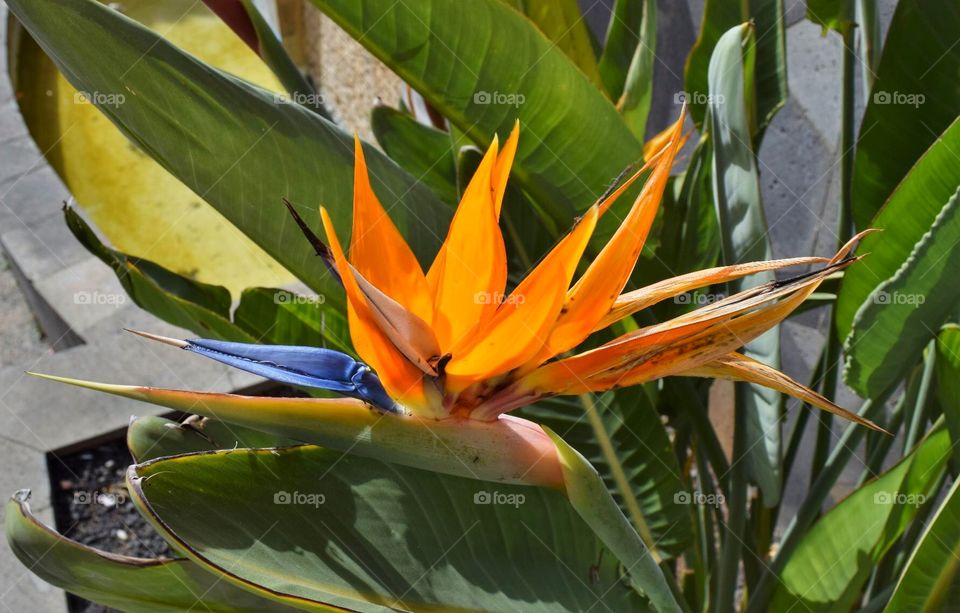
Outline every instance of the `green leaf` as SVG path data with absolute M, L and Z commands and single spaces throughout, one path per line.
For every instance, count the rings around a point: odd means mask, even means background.
M 957 577 L 960 566 L 960 507 L 960 480 L 956 480 L 930 522 L 908 560 L 884 613 L 912 612 L 933 613 L 945 610 L 948 604 L 960 602 L 960 582 Z
M 198 282 L 176 274 L 151 261 L 133 257 L 105 246 L 77 212 L 70 208 L 64 208 L 67 225 L 79 241 L 92 253 L 113 269 L 125 291 L 137 305 L 164 320 L 203 336 L 242 342 L 328 346 L 348 353 L 352 351 L 346 319 L 337 309 L 326 307 L 324 295 L 314 297 L 297 295 L 285 290 L 264 288 L 251 288 L 244 291 L 232 320 L 230 314 L 231 302 L 228 290 L 223 287 Z
M 602 89 L 603 85 L 599 70 L 594 41 L 586 20 L 582 14 L 577 0 L 503 0 L 527 16 L 540 30 L 552 42 L 580 69 L 595 86 Z
M 276 100 L 276 96 L 193 59 L 156 34 L 94 0 L 12 0 L 7 5 L 77 89 L 101 94 L 94 101 L 122 92 L 125 103 L 98 107 L 132 140 L 315 291 L 339 292 L 281 203 L 283 196 L 300 206 L 300 211 L 309 224 L 319 227 L 317 204 L 327 205 L 337 225 L 345 231 L 349 224 L 353 185 L 353 139 L 306 108 Z M 366 153 L 375 190 L 423 262 L 435 253 L 451 213 L 431 192 L 370 146 Z
M 848 28 L 855 26 L 855 8 L 853 0 L 807 0 L 807 18 L 811 21 L 822 26 L 824 30 L 832 29 L 842 34 L 846 32 Z
M 619 97 L 623 91 L 629 69 L 634 57 L 643 32 L 644 17 L 649 9 L 650 3 L 646 1 L 628 0 L 615 0 L 607 30 L 605 42 L 599 63 L 600 73 L 607 91 L 615 99 Z
M 844 381 L 864 397 L 871 397 L 886 388 L 890 382 L 901 379 L 921 356 L 924 347 L 934 336 L 950 314 L 955 312 L 960 290 L 955 281 L 960 275 L 960 251 L 956 248 L 960 240 L 960 187 L 943 207 L 928 231 L 917 243 L 909 256 L 895 275 L 879 285 L 857 311 L 851 331 L 844 344 L 845 360 Z
M 5 511 L 5 532 L 10 548 L 23 565 L 44 581 L 93 602 L 115 609 L 140 613 L 181 613 L 192 609 L 222 613 L 243 612 L 254 613 L 295 611 L 299 609 L 260 597 L 238 588 L 185 559 L 149 559 L 128 557 L 97 550 L 62 536 L 40 522 L 31 512 L 25 500 L 29 492 L 20 492 L 7 504 Z
M 773 259 L 761 195 L 748 108 L 754 85 L 751 71 L 754 37 L 753 27 L 748 23 L 732 28 L 718 40 L 710 63 L 709 78 L 710 103 L 707 109 L 707 124 L 713 144 L 712 180 L 713 191 L 722 240 L 721 244 L 724 264 L 731 264 Z M 736 402 L 743 403 L 747 418 L 747 461 L 751 475 L 763 491 L 764 505 L 776 505 L 780 497 L 781 434 L 780 429 L 780 394 L 767 388 L 750 384 L 737 384 Z M 779 368 L 779 327 L 775 327 L 745 345 L 743 353 L 775 368 Z M 773 272 L 750 276 L 729 284 L 731 293 L 744 290 L 774 279 Z
M 744 0 L 737 2 L 726 0 L 706 0 L 698 39 L 688 57 L 685 69 L 685 86 L 691 114 L 698 126 L 703 122 L 707 112 L 708 76 L 709 66 L 714 50 L 720 39 L 729 29 L 752 20 L 758 33 L 756 44 L 756 60 L 750 76 L 755 81 L 755 91 L 748 100 L 755 145 L 759 145 L 765 127 L 786 101 L 787 95 L 785 36 L 783 0 Z
M 268 448 L 301 445 L 300 442 L 279 437 L 259 431 L 214 419 L 193 416 L 181 422 L 157 416 L 144 416 L 132 420 L 127 431 L 127 445 L 136 462 L 141 463 L 158 458 L 203 451 L 226 450 L 241 448 Z
M 953 324 L 948 324 L 941 329 L 937 338 L 936 349 L 937 353 L 935 361 L 937 380 L 937 399 L 948 430 L 955 445 L 960 443 L 960 326 Z M 951 461 L 954 468 L 960 468 L 960 457 L 954 457 Z
M 658 549 L 667 557 L 674 557 L 682 553 L 692 541 L 690 506 L 681 504 L 687 491 L 667 433 L 659 415 L 642 388 L 637 387 L 603 395 L 597 403 L 597 410 L 584 415 L 585 407 L 572 399 L 556 399 L 523 408 L 521 416 L 547 426 L 585 456 L 601 475 L 607 487 L 625 514 L 635 525 L 639 521 L 646 525 Z
M 872 227 L 871 220 L 925 151 L 936 146 L 938 136 L 954 122 L 960 108 L 960 50 L 956 34 L 960 29 L 960 5 L 953 0 L 931 0 L 924 2 L 899 2 L 893 17 L 880 61 L 875 84 L 861 123 L 855 159 L 852 190 L 854 222 L 858 228 Z
M 254 342 L 255 338 L 233 325 L 229 315 L 231 301 L 229 291 L 223 287 L 198 282 L 176 274 L 150 261 L 131 257 L 105 246 L 75 210 L 66 206 L 64 213 L 67 225 L 77 239 L 92 253 L 113 269 L 128 295 L 140 307 L 175 325 L 219 338 L 249 342 Z
M 781 582 L 768 610 L 775 612 L 797 611 L 831 611 L 850 610 L 874 567 L 900 536 L 917 513 L 918 507 L 936 494 L 935 489 L 951 450 L 946 428 L 936 427 L 907 457 L 876 479 L 856 490 L 822 517 L 810 530 L 799 544 L 780 575 Z
M 869 255 L 862 261 L 854 264 L 846 270 L 837 304 L 837 333 L 842 340 L 850 333 L 855 314 L 880 284 L 888 280 L 901 268 L 916 245 L 930 228 L 935 219 L 960 185 L 960 169 L 955 156 L 960 149 L 960 120 L 955 120 L 917 162 L 894 192 L 869 226 L 884 231 L 865 237 L 857 251 Z
M 310 446 L 274 450 L 243 450 L 178 456 L 132 467 L 127 480 L 137 505 L 166 537 L 176 540 L 199 565 L 223 574 L 224 580 L 312 610 L 321 602 L 367 612 L 396 606 L 407 610 L 454 609 L 517 611 L 583 610 L 599 603 L 620 611 L 641 605 L 638 595 L 623 582 L 615 557 L 601 554 L 603 547 L 559 492 L 535 488 L 488 484 L 374 461 Z M 222 483 L 245 483 L 244 488 L 223 488 Z
M 378 142 L 387 155 L 414 177 L 431 187 L 444 202 L 455 206 L 459 199 L 456 188 L 456 157 L 453 150 L 449 134 L 420 123 L 408 114 L 386 106 L 378 106 L 372 111 L 371 126 Z
M 643 18 L 640 27 L 640 38 L 628 69 L 622 94 L 618 100 L 617 107 L 626 123 L 637 139 L 643 141 L 645 136 L 647 120 L 652 102 L 653 90 L 654 68 L 656 57 L 656 39 L 657 25 L 655 0 L 644 0 Z
M 521 123 L 521 137 L 512 175 L 563 229 L 569 226 L 575 212 L 585 210 L 619 171 L 641 157 L 641 145 L 629 131 L 609 100 L 591 83 L 578 68 L 527 19 L 498 0 L 471 0 L 468 27 L 464 27 L 464 3 L 456 0 L 312 0 L 323 11 L 398 74 L 474 142 L 485 147 L 496 131 L 504 138 L 518 117 Z

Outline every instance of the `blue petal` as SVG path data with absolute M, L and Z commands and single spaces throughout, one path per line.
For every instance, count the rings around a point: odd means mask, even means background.
M 399 410 L 395 402 L 389 397 L 376 374 L 366 365 L 341 352 L 322 348 L 279 345 L 261 345 L 202 339 L 189 339 L 184 349 L 200 354 L 220 362 L 275 381 L 296 386 L 324 389 L 360 399 L 384 410 L 395 412 Z

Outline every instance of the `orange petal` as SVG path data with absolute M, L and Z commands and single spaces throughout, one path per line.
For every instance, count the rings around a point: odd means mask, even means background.
M 761 272 L 796 266 L 828 263 L 829 259 L 821 257 L 802 257 L 798 258 L 765 261 L 711 268 L 670 278 L 622 295 L 618 298 L 609 312 L 596 326 L 594 331 L 605 328 L 622 319 L 662 301 L 696 289 L 719 283 L 726 282 Z
M 629 279 L 654 219 L 677 151 L 678 141 L 684 118 L 682 114 L 673 127 L 674 137 L 669 148 L 658 160 L 629 213 L 617 231 L 573 288 L 568 292 L 564 309 L 553 330 L 542 358 L 559 354 L 579 344 L 593 331 L 596 325 L 609 311 Z
M 423 382 L 424 373 L 405 357 L 382 329 L 356 278 L 354 270 L 347 262 L 331 221 L 325 208 L 321 207 L 321 216 L 332 254 L 345 289 L 347 300 L 349 327 L 354 348 L 379 376 L 385 388 L 392 397 L 415 410 L 424 410 L 427 404 Z
M 613 387 L 633 385 L 683 372 L 734 350 L 758 336 L 785 318 L 811 294 L 825 277 L 850 264 L 853 260 L 847 260 L 790 281 L 767 283 L 663 323 L 631 332 L 595 349 L 548 364 L 527 375 L 521 387 L 545 393 L 569 394 L 605 390 Z
M 485 324 L 493 316 L 506 285 L 507 269 L 505 247 L 497 219 L 492 182 L 498 147 L 496 137 L 466 189 L 452 221 L 445 241 L 427 276 L 428 282 L 434 293 L 434 307 L 433 326 L 440 347 L 447 349 L 465 341 L 471 332 Z
M 376 196 L 370 183 L 361 142 L 355 135 L 355 164 L 352 237 L 349 250 L 350 260 L 363 277 L 407 309 L 429 324 L 433 313 L 432 298 L 419 262 Z
M 515 156 L 518 143 L 520 123 L 516 120 L 513 128 L 508 138 L 498 156 L 496 162 L 492 175 L 492 185 L 494 192 L 494 198 L 495 216 L 499 219 L 504 195 L 510 172 Z
M 517 287 L 499 308 L 491 321 L 469 345 L 460 350 L 453 350 L 453 357 L 446 366 L 447 388 L 456 392 L 477 381 L 502 374 L 524 363 L 540 350 L 563 305 L 566 292 L 584 250 L 596 226 L 599 208 L 593 205 L 571 230 Z
M 819 408 L 875 430 L 887 432 L 873 422 L 842 408 L 815 391 L 797 382 L 783 373 L 767 365 L 739 353 L 730 353 L 687 371 L 676 373 L 680 376 L 688 376 L 751 382 L 787 394 Z
M 671 143 L 673 135 L 673 125 L 669 126 L 646 142 L 643 147 L 643 159 L 648 163 L 664 152 Z M 683 149 L 693 132 L 692 129 L 680 136 L 677 147 L 677 151 Z

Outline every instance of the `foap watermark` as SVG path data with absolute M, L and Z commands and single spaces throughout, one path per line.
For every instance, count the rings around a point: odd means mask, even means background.
M 725 96 L 722 94 L 713 94 L 696 91 L 692 92 L 680 91 L 674 94 L 674 103 L 679 105 L 684 103 L 700 105 L 715 104 L 722 105 L 725 101 Z
M 73 493 L 73 501 L 75 505 L 98 505 L 110 508 L 123 504 L 126 500 L 126 495 L 123 493 L 116 493 L 92 490 L 75 490 Z
M 720 507 L 724 502 L 724 497 L 721 493 L 709 494 L 697 491 L 690 492 L 684 491 L 674 493 L 674 503 L 682 505 L 707 505 L 716 507 Z
M 94 91 L 90 92 L 84 91 L 78 91 L 74 93 L 73 100 L 74 104 L 94 104 L 98 106 L 111 106 L 115 108 L 124 104 L 126 100 L 126 96 L 121 93 L 109 93 Z
M 321 493 L 312 493 L 295 491 L 289 492 L 282 490 L 274 493 L 273 500 L 274 504 L 279 505 L 302 505 L 311 506 L 318 508 L 325 503 L 325 495 Z
M 515 306 L 526 303 L 526 296 L 522 294 L 511 293 L 510 295 L 506 295 L 500 292 L 490 292 L 482 291 L 474 294 L 474 304 L 501 304 Z
M 280 305 L 286 304 L 297 305 L 307 305 L 314 304 L 321 305 L 326 302 L 326 298 L 324 294 L 308 295 L 295 294 L 290 292 L 279 291 L 274 293 L 273 298 L 275 304 Z
M 294 93 L 275 93 L 273 97 L 275 103 L 280 104 L 296 104 L 309 107 L 316 107 L 321 106 L 325 103 L 325 99 L 322 94 L 316 93 L 292 92 Z
M 905 105 L 917 108 L 925 103 L 925 95 L 921 93 L 908 93 L 896 91 L 891 92 L 882 90 L 874 92 L 872 99 L 873 103 L 879 105 Z
M 917 507 L 925 503 L 928 498 L 922 494 L 907 494 L 897 491 L 879 491 L 874 494 L 873 500 L 875 504 L 888 505 L 892 504 L 899 505 L 907 505 Z
M 906 293 L 894 291 L 895 292 L 878 291 L 871 297 L 874 303 L 882 305 L 911 305 L 916 307 L 922 305 L 926 299 L 925 295 L 921 293 Z
M 127 295 L 120 293 L 107 293 L 96 291 L 80 291 L 73 294 L 73 303 L 79 305 L 105 305 L 117 307 L 124 305 L 127 300 Z
M 676 296 L 673 299 L 675 304 L 686 305 L 692 305 L 701 306 L 717 302 L 727 297 L 722 293 L 707 293 L 695 292 L 693 293 L 687 292 Z
M 497 91 L 492 92 L 482 91 L 474 92 L 473 101 L 475 105 L 487 105 L 510 106 L 517 108 L 525 103 L 525 95 L 517 93 L 505 93 Z
M 473 498 L 474 504 L 481 505 L 508 505 L 517 508 L 525 503 L 525 495 L 521 493 L 505 493 L 497 491 L 488 491 L 482 490 L 475 493 Z

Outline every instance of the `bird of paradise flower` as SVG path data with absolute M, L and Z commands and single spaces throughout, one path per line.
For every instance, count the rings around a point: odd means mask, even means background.
M 293 439 L 399 463 L 474 478 L 564 488 L 564 469 L 553 439 L 537 424 L 506 413 L 553 396 L 599 392 L 676 375 L 731 379 L 766 386 L 869 427 L 881 429 L 772 368 L 738 353 L 737 349 L 783 320 L 830 275 L 856 260 L 848 255 L 861 233 L 831 258 L 806 257 L 729 265 L 678 276 L 623 294 L 651 227 L 683 138 L 683 114 L 656 142 L 660 146 L 645 165 L 590 208 L 506 297 L 507 257 L 498 219 L 518 141 L 518 123 L 501 149 L 495 137 L 465 191 L 439 252 L 426 274 L 370 185 L 361 144 L 356 141 L 352 239 L 346 255 L 325 208 L 320 211 L 327 240 L 325 244 L 287 203 L 295 218 L 346 292 L 350 336 L 361 361 L 326 348 L 247 344 L 205 339 L 178 340 L 138 333 L 282 383 L 340 393 L 346 398 L 271 398 L 106 384 L 42 375 L 51 379 L 253 427 Z M 753 274 L 800 265 L 822 265 L 813 272 L 749 289 L 658 324 L 642 327 L 577 354 L 576 350 L 589 336 L 661 301 L 700 288 Z M 635 181 L 649 171 L 648 177 L 616 232 L 574 283 L 578 266 L 600 219 Z

